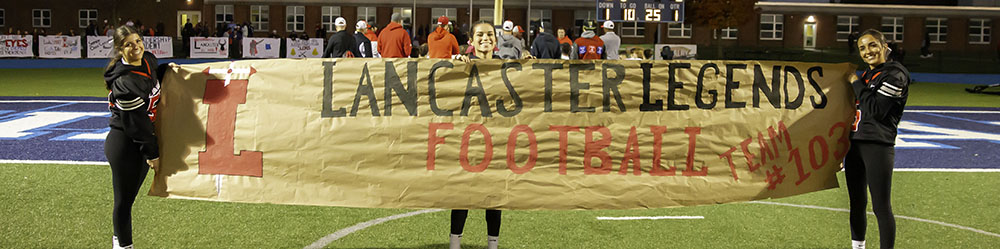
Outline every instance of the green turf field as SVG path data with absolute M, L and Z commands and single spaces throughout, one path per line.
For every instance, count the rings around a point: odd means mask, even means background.
M 848 248 L 850 242 L 847 212 L 751 203 L 737 203 L 708 206 L 622 211 L 504 211 L 500 241 L 502 248 Z M 169 199 L 140 195 L 133 210 L 135 241 L 138 248 L 302 248 L 329 234 L 361 222 L 411 211 L 398 209 L 373 209 L 230 203 Z M 103 166 L 0 164 L 0 220 L 0 248 L 101 248 L 110 245 L 112 197 L 109 168 Z M 894 211 L 897 216 L 897 248 L 996 248 L 1000 241 L 997 237 L 941 225 L 904 219 L 900 216 L 915 217 L 998 233 L 1000 228 L 1000 190 L 995 183 L 1000 173 L 951 173 L 895 172 L 893 195 Z M 449 212 L 442 211 L 389 221 L 351 234 L 330 244 L 328 248 L 447 248 Z M 847 188 L 840 188 L 769 201 L 847 209 Z M 474 209 L 469 216 L 464 240 L 466 248 L 485 248 L 484 211 Z M 598 216 L 704 216 L 703 220 L 682 220 L 599 221 Z M 878 248 L 878 236 L 874 216 L 869 215 L 868 248 Z M 141 193 L 148 191 L 148 181 Z
M 0 69 L 0 96 L 85 96 L 104 97 L 108 94 L 103 85 L 103 70 L 95 68 L 85 68 L 83 69 Z M 992 95 L 967 93 L 964 89 L 974 86 L 966 84 L 932 83 L 919 82 L 911 86 L 907 106 L 953 106 L 976 107 L 1000 107 L 1000 96 Z M 27 84 L 23 82 L 32 82 Z

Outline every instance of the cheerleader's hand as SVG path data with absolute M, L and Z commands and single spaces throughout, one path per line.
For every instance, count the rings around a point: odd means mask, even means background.
M 170 62 L 168 65 L 171 69 L 175 71 L 175 72 L 180 70 L 181 68 L 181 66 L 173 62 Z
M 157 159 L 147 160 L 147 164 L 155 171 L 158 171 L 159 169 L 159 158 L 155 158 Z
M 852 83 L 860 79 L 858 77 L 855 73 L 851 72 L 848 79 L 849 83 Z

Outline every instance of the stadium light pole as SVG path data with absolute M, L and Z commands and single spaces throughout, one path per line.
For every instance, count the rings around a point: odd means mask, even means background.
M 494 0 L 494 25 L 498 27 L 502 24 L 503 15 L 502 17 L 503 10 L 503 0 Z

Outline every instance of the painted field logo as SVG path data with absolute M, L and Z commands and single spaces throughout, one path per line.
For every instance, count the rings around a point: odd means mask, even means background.
M 206 68 L 203 73 L 210 76 L 224 75 L 223 79 L 210 79 L 206 81 L 203 103 L 209 105 L 206 135 L 206 150 L 198 153 L 199 174 L 215 174 L 262 177 L 262 152 L 241 150 L 239 154 L 233 154 L 236 117 L 237 106 L 246 102 L 247 89 L 250 77 L 257 71 L 253 68 L 234 68 L 235 63 L 231 63 L 228 69 L 214 69 Z

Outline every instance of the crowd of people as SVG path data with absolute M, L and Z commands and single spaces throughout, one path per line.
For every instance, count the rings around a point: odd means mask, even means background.
M 391 17 L 391 22 L 379 31 L 363 20 L 358 21 L 353 38 L 346 34 L 346 19 L 338 18 L 335 24 L 337 31 L 327 38 L 325 51 L 323 57 L 330 58 L 353 57 L 420 58 L 455 58 L 472 55 L 477 45 L 464 31 L 470 28 L 464 24 L 460 29 L 446 16 L 439 17 L 430 30 L 419 35 L 413 35 L 402 25 L 402 16 L 395 14 Z M 566 28 L 554 28 L 550 22 L 540 22 L 529 31 L 507 19 L 494 34 L 496 40 L 495 55 L 502 59 L 620 59 L 641 60 L 651 58 L 652 50 L 635 47 L 628 49 L 620 56 L 621 39 L 615 32 L 615 24 L 609 20 L 599 26 L 596 21 L 588 21 L 584 23 L 581 34 L 575 39 L 570 38 Z M 526 34 L 534 37 L 530 44 L 526 40 Z M 317 32 L 318 36 L 326 33 Z M 474 36 L 475 30 L 470 30 Z M 599 37 L 598 32 L 604 33 Z

